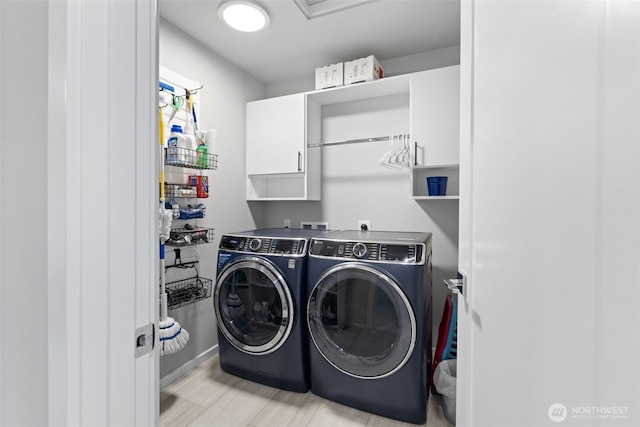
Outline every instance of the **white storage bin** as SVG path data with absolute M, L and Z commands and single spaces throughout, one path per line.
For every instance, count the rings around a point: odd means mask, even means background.
M 374 55 L 369 55 L 371 56 L 350 61 L 344 63 L 344 85 L 375 80 L 384 77 L 384 72 L 377 59 Z
M 315 86 L 316 90 L 334 87 L 343 86 L 344 84 L 343 76 L 344 72 L 343 68 L 345 63 L 341 62 L 340 63 L 324 66 L 325 67 L 316 68 L 315 75 Z

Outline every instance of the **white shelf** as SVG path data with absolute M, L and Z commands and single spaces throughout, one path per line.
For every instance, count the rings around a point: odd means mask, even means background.
M 413 199 L 416 200 L 459 200 L 459 196 L 457 195 L 455 196 L 414 196 Z
M 419 166 L 414 166 L 411 168 L 415 171 L 423 170 L 444 169 L 453 169 L 458 170 L 460 165 L 456 164 L 448 164 L 446 165 L 429 165 L 425 166 L 417 165 Z
M 257 197 L 255 198 L 247 198 L 246 200 L 249 202 L 271 201 L 308 201 L 309 199 L 305 197 L 289 197 L 291 198 L 283 197 Z
M 411 195 L 414 200 L 459 200 L 459 165 L 453 165 L 414 166 L 411 170 L 410 176 L 411 182 Z M 445 196 L 429 196 L 426 181 L 427 176 L 448 176 L 447 188 Z
M 311 99 L 320 105 L 326 105 L 363 100 L 379 97 L 405 93 L 409 93 L 410 87 L 410 76 L 407 74 L 360 83 L 344 86 L 307 92 L 307 97 Z
M 247 178 L 247 186 L 246 201 L 286 201 L 309 200 L 319 200 L 320 194 L 318 183 L 314 184 L 309 184 L 307 175 L 303 173 L 285 174 L 249 175 Z

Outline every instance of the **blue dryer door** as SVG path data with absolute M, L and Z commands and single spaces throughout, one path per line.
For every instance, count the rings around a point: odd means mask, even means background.
M 268 354 L 278 349 L 288 338 L 294 322 L 292 297 L 284 278 L 272 264 L 261 258 L 248 256 L 239 258 L 227 264 L 217 278 L 214 293 L 214 305 L 219 329 L 228 341 L 239 350 L 251 354 Z
M 368 265 L 352 262 L 339 264 L 325 272 L 313 288 L 309 297 L 307 309 L 308 326 L 312 340 L 316 348 L 329 363 L 346 374 L 359 378 L 372 379 L 388 376 L 400 369 L 407 361 L 412 354 L 416 341 L 416 325 L 415 316 L 408 300 L 393 278 L 381 271 Z

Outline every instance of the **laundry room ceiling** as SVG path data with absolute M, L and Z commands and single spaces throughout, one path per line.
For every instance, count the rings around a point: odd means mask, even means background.
M 218 17 L 218 7 L 222 0 L 158 0 L 160 16 L 263 83 L 267 84 L 313 74 L 316 67 L 354 59 L 374 54 L 380 61 L 460 45 L 460 0 L 375 0 L 371 1 L 349 0 L 349 8 L 336 11 L 330 10 L 333 6 L 348 3 L 346 0 L 297 0 L 300 4 L 296 4 L 296 0 L 258 0 L 270 14 L 270 25 L 267 29 L 254 33 L 243 33 L 227 27 Z M 312 11 L 316 10 L 318 16 L 309 18 L 302 12 L 306 6 Z

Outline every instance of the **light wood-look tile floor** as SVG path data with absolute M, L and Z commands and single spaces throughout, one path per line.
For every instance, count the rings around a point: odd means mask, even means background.
M 160 394 L 160 427 L 198 426 L 235 427 L 303 427 L 351 427 L 360 426 L 385 427 L 416 426 L 361 411 L 318 397 L 311 393 L 297 393 L 281 390 L 235 377 L 222 371 L 216 356 L 191 371 L 186 375 L 165 387 Z M 431 395 L 429 401 L 426 427 L 452 427 L 444 417 L 440 397 Z

